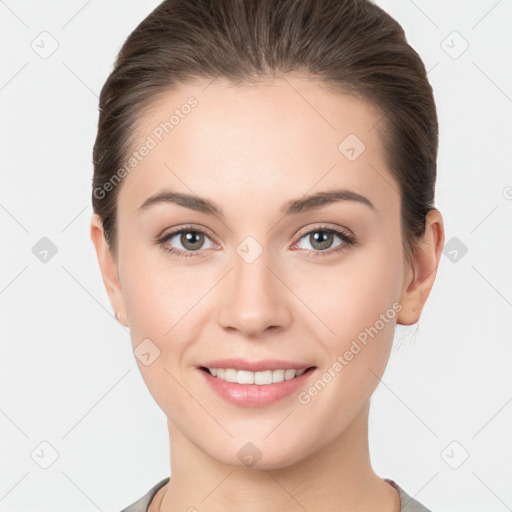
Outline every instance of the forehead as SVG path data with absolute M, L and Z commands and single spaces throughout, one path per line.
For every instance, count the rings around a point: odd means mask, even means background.
M 235 85 L 224 80 L 205 80 L 180 86 L 177 90 L 160 95 L 138 121 L 132 150 L 138 153 L 136 160 L 132 158 L 119 197 L 119 208 L 123 202 L 134 210 L 150 195 L 165 188 L 205 196 L 215 195 L 226 200 L 249 195 L 256 201 L 264 200 L 263 206 L 273 201 L 281 203 L 287 198 L 294 198 L 314 189 L 346 187 L 371 197 L 373 202 L 385 208 L 387 203 L 396 202 L 396 188 L 386 166 L 384 149 L 377 130 L 381 117 L 378 108 L 353 96 L 334 92 L 318 81 L 291 76 L 250 85 Z

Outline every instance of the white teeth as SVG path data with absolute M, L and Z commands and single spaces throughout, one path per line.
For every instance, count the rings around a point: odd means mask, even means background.
M 226 369 L 220 368 L 208 368 L 208 369 L 212 375 L 223 380 L 230 382 L 242 384 L 249 384 L 266 385 L 281 382 L 285 380 L 290 380 L 303 374 L 307 370 L 303 369 L 298 370 L 292 369 L 282 369 L 261 371 L 255 372 L 243 370 L 238 370 L 230 368 Z

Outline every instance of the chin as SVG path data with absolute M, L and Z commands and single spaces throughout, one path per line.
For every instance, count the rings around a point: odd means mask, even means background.
M 307 454 L 304 449 L 306 444 L 297 440 L 297 446 L 284 446 L 280 438 L 271 442 L 267 439 L 256 439 L 253 441 L 246 437 L 242 440 L 238 440 L 232 439 L 219 454 L 208 450 L 211 456 L 220 462 L 230 466 L 252 470 L 270 470 L 283 469 L 293 465 L 305 458 Z

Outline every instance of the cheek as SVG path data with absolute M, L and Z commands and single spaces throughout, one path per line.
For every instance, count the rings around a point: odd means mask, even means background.
M 316 288 L 317 292 L 313 293 L 313 283 L 319 284 L 318 279 L 311 278 L 301 293 L 306 296 L 309 289 L 310 307 L 324 323 L 314 318 L 307 324 L 321 326 L 314 330 L 318 343 L 327 355 L 316 382 L 300 396 L 300 404 L 310 404 L 318 417 L 329 415 L 331 420 L 330 435 L 335 435 L 338 430 L 349 422 L 367 401 L 377 386 L 385 370 L 392 345 L 397 315 L 402 306 L 398 304 L 401 262 L 399 254 L 388 253 L 388 258 L 381 257 L 369 252 L 364 257 L 361 252 L 357 265 L 339 268 L 331 274 L 329 279 L 324 278 L 322 288 Z
M 307 305 L 324 322 L 319 324 L 325 335 L 320 338 L 333 341 L 329 342 L 333 347 L 338 348 L 351 340 L 366 328 L 372 326 L 384 315 L 388 312 L 386 326 L 391 318 L 393 324 L 396 318 L 397 301 L 400 296 L 403 269 L 401 255 L 395 246 L 378 248 L 374 247 L 355 252 L 345 264 L 329 269 L 313 269 L 308 273 L 309 277 L 298 289 L 298 296 L 307 297 Z M 387 337 L 391 334 L 389 329 L 382 329 Z M 382 327 L 380 321 L 378 326 Z
M 387 245 L 374 245 L 358 252 L 347 264 L 335 268 L 327 275 L 311 275 L 298 295 L 309 298 L 308 305 L 323 322 L 311 317 L 319 329 L 314 331 L 328 358 L 322 380 L 332 382 L 325 396 L 332 396 L 323 403 L 342 403 L 350 410 L 356 410 L 367 400 L 377 385 L 385 369 L 392 346 L 397 316 L 401 308 L 399 302 L 402 273 L 402 259 L 400 243 L 396 241 Z
M 201 301 L 213 284 L 211 274 L 203 266 L 171 263 L 162 251 L 146 251 L 132 251 L 130 257 L 125 259 L 123 289 L 133 347 L 135 348 L 143 339 L 150 339 L 159 349 L 162 357 L 158 359 L 159 364 L 169 367 L 168 363 L 173 359 L 172 364 L 180 363 L 190 340 L 198 339 L 199 319 L 202 310 Z
M 131 262 L 126 265 L 126 277 L 123 289 L 129 322 L 131 341 L 138 367 L 150 393 L 163 410 L 175 414 L 186 414 L 187 394 L 179 383 L 183 381 L 181 367 L 192 364 L 191 348 L 194 340 L 201 338 L 201 325 L 199 317 L 201 313 L 201 298 L 212 285 L 197 275 L 205 273 L 197 270 L 172 267 L 159 262 L 151 263 L 147 257 L 139 262 L 134 254 Z M 154 359 L 147 365 L 136 354 L 148 351 Z

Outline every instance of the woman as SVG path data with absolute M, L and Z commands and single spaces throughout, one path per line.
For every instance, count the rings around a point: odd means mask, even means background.
M 129 328 L 137 364 L 152 395 L 168 418 L 172 474 L 123 512 L 192 510 L 225 511 L 427 511 L 394 481 L 377 476 L 371 466 L 368 445 L 368 417 L 370 398 L 386 368 L 396 324 L 409 325 L 417 322 L 434 282 L 444 240 L 443 218 L 434 206 L 438 130 L 435 105 L 422 60 L 408 44 L 399 23 L 367 0 L 169 0 L 159 5 L 129 36 L 101 93 L 98 133 L 94 150 L 93 213 L 91 232 L 105 286 L 117 319 Z

